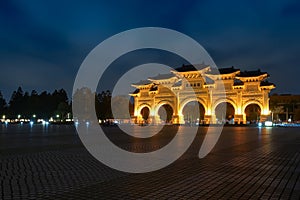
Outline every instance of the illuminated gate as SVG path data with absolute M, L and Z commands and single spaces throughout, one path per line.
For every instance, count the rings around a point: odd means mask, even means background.
M 193 65 L 185 65 L 167 74 L 161 74 L 157 76 L 148 78 L 148 79 L 131 85 L 137 89 L 130 95 L 134 97 L 134 118 L 135 123 L 140 123 L 146 121 L 142 114 L 141 110 L 146 107 L 149 109 L 149 116 L 147 119 L 147 123 L 157 124 L 162 122 L 158 113 L 161 106 L 168 105 L 172 110 L 172 124 L 183 124 L 187 122 L 188 116 L 184 116 L 184 107 L 191 102 L 198 102 L 201 108 L 201 112 L 205 112 L 198 118 L 191 121 L 202 123 L 234 123 L 241 124 L 247 122 L 246 113 L 246 107 L 248 111 L 249 105 L 255 105 L 259 111 L 259 117 L 256 118 L 260 121 L 265 121 L 270 114 L 269 107 L 269 94 L 271 90 L 275 88 L 275 85 L 267 80 L 269 76 L 266 72 L 256 71 L 246 71 L 242 72 L 234 67 L 228 68 L 221 68 L 217 72 L 213 70 L 207 65 L 201 64 L 198 71 Z M 225 116 L 218 116 L 218 111 L 225 103 L 230 109 Z M 218 90 L 221 84 L 224 90 Z

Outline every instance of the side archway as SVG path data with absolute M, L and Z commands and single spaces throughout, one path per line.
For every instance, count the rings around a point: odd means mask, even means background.
M 243 111 L 245 112 L 246 107 L 250 105 L 251 104 L 255 104 L 259 106 L 261 110 L 262 111 L 263 111 L 263 107 L 264 108 L 261 102 L 256 100 L 250 100 L 252 101 L 248 101 L 245 103 L 244 104 L 242 108 Z
M 140 123 L 148 122 L 148 121 L 150 117 L 151 110 L 151 106 L 147 104 L 143 104 L 139 106 L 137 110 L 137 114 L 136 112 L 135 114 L 137 118 L 137 122 Z
M 143 107 L 141 110 L 140 114 L 142 118 L 142 120 L 147 121 L 148 121 L 150 115 L 150 111 L 148 107 Z
M 245 114 L 245 119 L 247 123 L 258 123 L 261 119 L 261 115 L 263 111 L 263 105 L 258 101 L 248 101 L 248 102 L 244 104 L 243 108 L 244 116 Z
M 150 110 L 148 111 L 151 111 L 151 106 L 148 104 L 142 104 L 138 106 L 137 110 L 137 114 L 140 114 L 141 110 L 146 107 Z
M 156 123 L 171 123 L 173 118 L 174 112 L 174 106 L 171 102 L 167 101 L 161 101 L 156 107 L 154 112 L 155 114 Z
M 174 112 L 174 106 L 172 102 L 168 101 L 161 101 L 155 106 L 154 113 L 153 114 L 157 115 L 159 110 L 161 106 L 165 105 L 169 105 L 173 110 Z

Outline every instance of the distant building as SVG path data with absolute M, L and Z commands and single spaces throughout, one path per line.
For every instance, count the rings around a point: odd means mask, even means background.
M 270 108 L 274 116 L 273 117 L 274 120 L 285 121 L 289 121 L 287 120 L 294 121 L 300 121 L 300 95 L 284 94 L 274 94 L 270 96 Z

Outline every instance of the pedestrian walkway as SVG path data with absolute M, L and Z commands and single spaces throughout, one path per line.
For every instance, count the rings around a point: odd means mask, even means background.
M 37 127 L 33 130 L 10 128 L 1 127 L 0 132 L 0 199 L 133 199 L 264 199 L 300 199 L 300 128 L 282 128 L 262 129 L 250 127 L 225 127 L 219 141 L 213 151 L 203 159 L 196 157 L 205 133 L 205 127 L 201 127 L 194 142 L 185 154 L 178 160 L 167 167 L 157 171 L 141 174 L 133 174 L 116 171 L 102 164 L 91 156 L 82 145 L 73 127 L 50 127 L 46 135 L 43 129 Z M 133 144 L 118 139 L 116 143 L 124 149 L 141 151 L 155 149 L 170 140 L 167 131 L 160 141 Z M 118 128 L 108 126 L 105 130 L 112 134 L 112 140 L 118 138 Z

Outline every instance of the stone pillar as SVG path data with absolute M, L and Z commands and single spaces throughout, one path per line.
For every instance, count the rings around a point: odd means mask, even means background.
M 216 119 L 215 120 L 215 116 L 210 115 L 206 115 L 204 116 L 205 124 L 215 123 Z
M 262 90 L 263 92 L 263 100 L 262 105 L 263 107 L 261 112 L 260 121 L 263 122 L 267 121 L 270 116 L 269 103 L 269 92 L 271 91 L 267 90 Z
M 261 115 L 260 117 L 260 121 L 263 122 L 267 121 L 267 120 L 269 116 L 270 115 Z
M 235 114 L 234 117 L 234 123 L 237 124 L 245 124 L 246 122 L 245 118 L 246 118 L 245 114 L 240 115 L 242 114 Z
M 141 124 L 144 123 L 144 119 L 143 119 L 142 115 L 138 115 L 137 117 L 136 115 L 136 122 L 137 124 Z
M 180 109 L 183 109 L 181 108 L 180 107 L 180 96 L 179 92 L 176 92 L 175 94 L 174 107 L 174 111 L 173 111 L 174 113 L 172 119 L 172 123 L 175 124 L 185 124 L 184 117 L 182 114 L 181 112 L 180 114 Z
M 138 116 L 133 116 L 131 119 L 131 123 L 136 124 L 138 123 Z
M 149 116 L 149 120 L 150 118 L 149 123 L 155 125 L 161 124 L 161 120 L 159 115 L 154 115 L 156 116 Z
M 182 115 L 173 115 L 172 119 L 172 123 L 175 124 L 184 124 L 185 123 L 184 120 L 184 116 Z
M 216 123 L 216 119 L 215 112 L 213 109 L 213 90 L 211 89 L 209 89 L 208 94 L 206 109 L 206 112 L 204 117 L 205 123 L 206 124 Z

